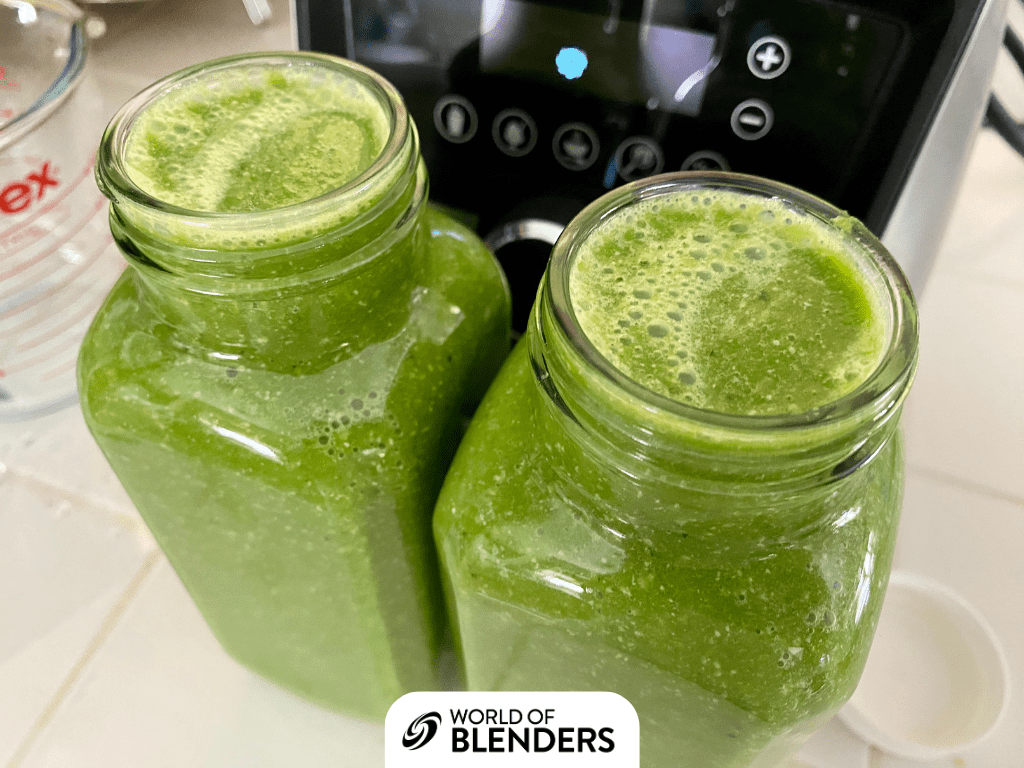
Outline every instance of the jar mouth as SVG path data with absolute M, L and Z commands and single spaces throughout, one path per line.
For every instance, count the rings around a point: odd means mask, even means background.
M 917 311 L 909 283 L 898 264 L 873 234 L 843 211 L 814 196 L 790 186 L 744 174 L 720 172 L 680 172 L 648 178 L 627 185 L 591 203 L 565 229 L 554 248 L 540 298 L 552 311 L 534 313 L 540 336 L 544 334 L 542 314 L 553 319 L 554 330 L 579 365 L 621 399 L 629 400 L 636 413 L 666 415 L 723 436 L 739 437 L 797 432 L 833 427 L 853 419 L 858 422 L 883 420 L 900 404 L 912 378 L 917 358 Z M 888 311 L 883 350 L 872 372 L 851 391 L 827 403 L 802 412 L 761 415 L 725 413 L 688 404 L 651 390 L 628 376 L 601 353 L 582 328 L 570 297 L 570 277 L 574 261 L 587 237 L 611 217 L 638 202 L 667 194 L 710 190 L 730 191 L 777 200 L 797 211 L 811 216 L 841 235 L 867 257 L 861 260 L 874 274 L 865 275 L 879 295 L 882 311 Z
M 97 155 L 97 180 L 100 188 L 113 202 L 133 204 L 160 215 L 218 226 L 250 228 L 288 216 L 316 215 L 341 206 L 362 193 L 370 182 L 400 161 L 407 148 L 412 123 L 399 93 L 388 81 L 372 70 L 357 63 L 329 55 L 310 52 L 272 52 L 234 55 L 194 65 L 159 80 L 133 97 L 115 114 L 104 133 Z M 292 68 L 296 67 L 321 68 L 353 80 L 375 97 L 390 128 L 382 149 L 369 165 L 348 181 L 315 197 L 269 209 L 249 211 L 217 211 L 199 210 L 171 203 L 146 191 L 132 177 L 126 158 L 129 137 L 136 121 L 146 109 L 171 91 L 218 73 L 251 68 Z

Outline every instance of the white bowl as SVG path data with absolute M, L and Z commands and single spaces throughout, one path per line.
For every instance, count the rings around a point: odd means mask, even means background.
M 983 740 L 997 726 L 1005 710 L 1008 697 L 1009 671 L 1000 643 L 988 623 L 969 603 L 947 586 L 914 574 L 893 572 L 866 668 L 853 697 L 838 714 L 845 724 L 863 739 L 894 755 L 913 760 L 937 760 L 963 751 Z

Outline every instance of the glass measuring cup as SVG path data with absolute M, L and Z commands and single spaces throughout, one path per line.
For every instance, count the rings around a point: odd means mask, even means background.
M 0 421 L 10 421 L 51 411 L 76 402 L 75 363 L 81 339 L 100 303 L 125 265 L 113 244 L 106 221 L 107 206 L 93 179 L 94 154 L 105 120 L 102 97 L 86 69 L 88 40 L 85 15 L 68 0 L 0 0 Z

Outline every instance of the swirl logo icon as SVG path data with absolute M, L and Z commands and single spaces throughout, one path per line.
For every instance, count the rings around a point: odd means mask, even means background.
M 412 721 L 406 730 L 402 738 L 402 745 L 410 750 L 417 750 L 424 746 L 432 740 L 436 734 L 441 721 L 441 716 L 436 710 L 421 715 Z

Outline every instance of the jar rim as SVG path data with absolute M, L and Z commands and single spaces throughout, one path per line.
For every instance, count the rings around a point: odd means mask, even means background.
M 97 155 L 96 176 L 101 191 L 114 202 L 128 201 L 159 213 L 197 221 L 230 225 L 243 222 L 248 226 L 258 226 L 263 221 L 290 214 L 315 213 L 334 207 L 363 191 L 369 181 L 383 172 L 401 157 L 411 126 L 411 119 L 400 95 L 393 85 L 373 70 L 355 62 L 326 54 L 304 51 L 281 51 L 237 54 L 207 61 L 182 69 L 155 82 L 138 93 L 121 107 L 111 120 L 103 134 Z M 196 210 L 167 202 L 143 190 L 132 178 L 126 166 L 125 155 L 128 137 L 135 121 L 145 110 L 168 92 L 213 73 L 255 66 L 322 67 L 355 79 L 377 97 L 391 129 L 381 151 L 369 166 L 347 182 L 313 198 L 266 210 L 226 212 Z
M 829 430 L 851 420 L 860 422 L 867 411 L 870 421 L 888 421 L 886 414 L 900 405 L 912 379 L 917 359 L 917 312 L 912 290 L 900 266 L 877 238 L 858 221 L 835 206 L 811 194 L 782 183 L 738 172 L 673 172 L 633 182 L 592 202 L 568 225 L 555 245 L 539 298 L 550 307 L 556 331 L 579 363 L 598 375 L 600 380 L 647 412 L 663 414 L 712 430 L 738 436 L 794 434 L 817 429 Z M 614 366 L 583 332 L 569 296 L 570 269 L 581 245 L 594 230 L 613 215 L 644 200 L 675 192 L 699 190 L 728 190 L 775 199 L 813 217 L 864 252 L 884 287 L 882 298 L 891 314 L 884 351 L 871 374 L 849 393 L 827 403 L 799 413 L 760 415 L 730 414 L 689 405 L 645 387 Z M 533 323 L 541 324 L 541 312 L 535 312 Z M 847 229 L 840 229 L 836 221 L 850 222 Z

